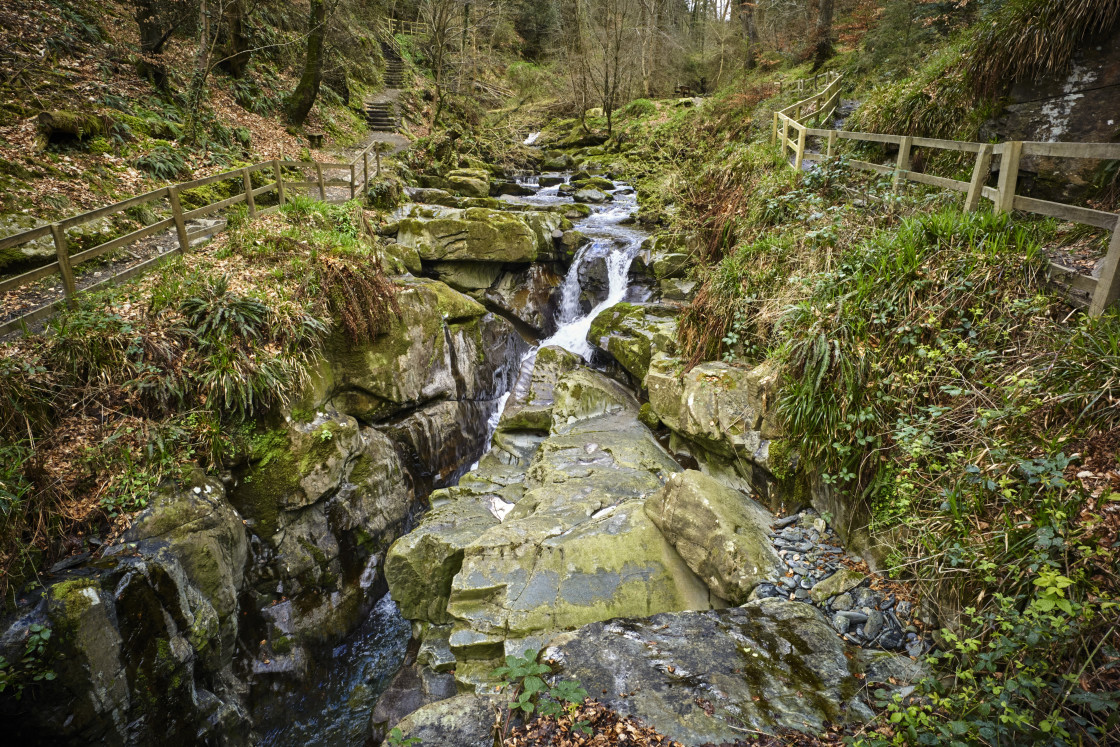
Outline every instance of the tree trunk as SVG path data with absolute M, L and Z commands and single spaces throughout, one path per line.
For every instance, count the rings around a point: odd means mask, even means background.
M 741 0 L 739 6 L 739 18 L 742 28 L 742 36 L 744 44 L 745 58 L 745 67 L 749 70 L 754 68 L 757 63 L 758 34 L 754 16 L 755 3 L 750 0 Z
M 832 31 L 834 0 L 818 0 L 818 13 L 814 39 L 814 70 L 820 67 L 833 54 Z
M 221 65 L 226 70 L 235 78 L 242 78 L 251 59 L 250 42 L 245 15 L 244 0 L 232 0 L 226 10 L 226 22 L 227 34 L 226 43 L 222 50 L 223 59 Z
M 141 55 L 137 63 L 137 70 L 140 75 L 148 80 L 157 87 L 162 87 L 166 82 L 166 71 L 162 65 L 154 59 L 161 53 L 166 37 L 160 25 L 155 5 L 155 0 L 137 0 L 134 16 L 139 28 Z
M 300 80 L 288 101 L 287 114 L 289 121 L 296 126 L 302 126 L 315 102 L 321 81 L 324 41 L 326 22 L 326 6 L 324 0 L 310 0 L 310 25 L 307 41 L 305 64 Z

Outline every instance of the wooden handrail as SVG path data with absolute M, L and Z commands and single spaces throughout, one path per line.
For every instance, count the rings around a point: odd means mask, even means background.
M 803 161 L 820 161 L 834 156 L 836 141 L 841 139 L 897 145 L 899 150 L 895 165 L 889 166 L 857 160 L 847 161 L 854 168 L 891 175 L 894 189 L 898 189 L 903 182 L 911 181 L 966 194 L 965 209 L 971 212 L 978 208 L 981 199 L 988 199 L 996 212 L 1021 211 L 1111 230 L 1112 236 L 1099 279 L 1082 275 L 1052 262 L 1052 274 L 1061 276 L 1070 291 L 1084 292 L 1091 288 L 1088 310 L 1095 317 L 1120 298 L 1120 214 L 1016 195 L 1021 156 L 1038 156 L 1102 160 L 1120 160 L 1120 143 L 1092 143 L 1011 141 L 995 144 L 807 127 L 808 122 L 828 108 L 835 109 L 841 79 L 838 75 L 825 89 L 774 113 L 771 142 L 780 146 L 784 158 L 788 146 L 793 156 L 792 166 L 800 171 Z M 963 181 L 914 171 L 910 169 L 911 153 L 913 147 L 975 153 L 976 157 L 970 181 Z M 824 155 L 804 152 L 809 136 L 827 138 L 827 151 Z M 1001 158 L 997 188 L 986 187 L 992 156 Z M 802 111 L 806 106 L 826 98 L 826 103 L 807 113 Z M 1082 300 L 1072 295 L 1070 301 L 1080 306 Z M 791 129 L 798 134 L 796 139 L 789 137 Z
M 177 184 L 169 185 L 93 210 L 0 239 L 0 250 L 15 247 L 51 235 L 56 245 L 56 261 L 0 281 L 0 293 L 5 293 L 48 276 L 61 274 L 66 292 L 66 302 L 79 292 L 74 286 L 72 275 L 73 266 L 172 227 L 176 229 L 179 254 L 188 252 L 191 238 L 185 227 L 185 221 L 245 202 L 253 216 L 266 212 L 256 208 L 255 198 L 273 191 L 277 192 L 281 206 L 285 201 L 285 187 L 318 188 L 323 199 L 326 187 L 349 187 L 351 200 L 369 184 L 369 156 L 381 143 L 374 140 L 347 163 L 306 161 L 271 160 Z M 168 200 L 171 217 L 74 254 L 67 253 L 66 231 L 71 228 L 119 213 L 129 208 L 162 200 Z M 180 195 L 183 191 L 228 179 L 237 179 L 243 186 L 240 194 L 186 211 L 180 205 Z M 0 324 L 0 336 L 48 316 L 59 303 L 52 303 Z M 156 265 L 168 255 L 159 255 L 136 266 L 128 268 L 86 290 L 104 287 L 131 277 Z M 316 180 L 307 182 L 284 181 L 282 167 L 316 169 Z M 250 174 L 271 169 L 274 181 L 252 189 Z M 323 170 L 349 171 L 349 179 L 323 178 Z

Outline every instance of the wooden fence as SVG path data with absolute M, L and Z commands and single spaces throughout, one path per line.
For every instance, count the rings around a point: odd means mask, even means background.
M 317 189 L 321 200 L 327 200 L 327 187 L 348 187 L 351 200 L 368 184 L 370 176 L 370 152 L 375 154 L 375 170 L 380 164 L 379 142 L 373 142 L 350 163 L 336 163 L 272 160 L 182 183 L 163 187 L 110 205 L 0 239 L 0 252 L 48 236 L 53 238 L 56 260 L 17 276 L 0 281 L 0 295 L 55 274 L 61 276 L 64 297 L 0 324 L 0 336 L 50 316 L 60 305 L 71 302 L 77 293 L 98 290 L 118 284 L 158 265 L 171 256 L 186 254 L 194 240 L 214 234 L 211 228 L 188 233 L 187 222 L 245 202 L 250 218 L 275 211 L 286 202 L 286 189 Z M 156 255 L 79 291 L 75 283 L 74 266 L 172 228 L 176 230 L 177 246 L 174 251 Z M 165 200 L 171 216 L 109 241 L 74 254 L 68 252 L 67 229 L 114 215 L 131 208 L 156 203 Z M 241 194 L 190 210 L 183 210 L 180 197 L 184 191 L 228 180 L 240 184 Z M 277 194 L 278 205 L 262 210 L 255 203 L 259 197 L 273 192 Z M 299 169 L 305 177 L 302 181 L 284 180 L 283 169 Z M 252 175 L 259 172 L 267 173 L 271 181 L 257 188 L 252 187 Z M 349 171 L 349 179 L 325 178 L 324 171 Z
M 771 143 L 779 143 L 785 158 L 787 146 L 793 155 L 793 168 L 800 170 L 804 161 L 817 161 L 835 156 L 838 139 L 896 145 L 899 149 L 894 165 L 884 165 L 850 159 L 849 164 L 858 169 L 892 175 L 895 190 L 906 180 L 964 193 L 966 211 L 978 210 L 981 199 L 990 199 L 996 212 L 1021 211 L 1111 230 L 1112 235 L 1099 278 L 1083 275 L 1070 268 L 1050 262 L 1051 278 L 1066 287 L 1071 303 L 1085 307 L 1096 317 L 1120 297 L 1120 214 L 1016 195 L 1021 158 L 1025 156 L 1086 159 L 1120 160 L 1120 143 L 1077 143 L 1010 141 L 997 144 L 845 131 L 807 126 L 816 117 L 818 124 L 830 115 L 838 100 L 841 78 L 837 77 L 826 89 L 774 114 Z M 963 181 L 911 170 L 912 149 L 917 147 L 974 153 L 975 160 L 970 181 Z M 827 145 L 824 153 L 806 153 L 806 137 L 821 137 Z M 994 157 L 999 159 L 997 187 L 986 186 Z M 797 133 L 796 141 L 790 135 L 791 130 Z
M 420 21 L 408 21 L 391 18 L 388 18 L 383 21 L 384 30 L 391 36 L 398 34 L 412 36 L 427 37 L 430 33 L 430 24 Z

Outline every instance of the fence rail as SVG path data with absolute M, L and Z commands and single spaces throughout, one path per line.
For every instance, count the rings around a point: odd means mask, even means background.
M 425 37 L 430 34 L 430 24 L 420 21 L 408 21 L 391 18 L 388 18 L 383 21 L 384 30 L 391 36 L 398 34 Z
M 996 212 L 1022 211 L 1110 230 L 1113 234 L 1098 279 L 1052 262 L 1050 266 L 1051 277 L 1066 287 L 1072 304 L 1088 307 L 1090 314 L 1097 316 L 1120 298 L 1120 214 L 1024 196 L 1016 194 L 1021 159 L 1025 156 L 1106 160 L 1120 160 L 1120 143 L 1085 143 L 1012 141 L 996 144 L 847 131 L 807 126 L 815 118 L 818 124 L 832 114 L 838 101 L 842 78 L 838 75 L 822 91 L 774 113 L 771 142 L 779 145 L 785 159 L 788 147 L 793 156 L 793 168 L 800 170 L 804 161 L 820 161 L 835 156 L 838 139 L 896 145 L 899 153 L 893 166 L 850 159 L 849 164 L 858 169 L 892 175 L 895 190 L 904 182 L 909 181 L 965 193 L 965 210 L 975 211 L 983 198 L 991 201 Z M 965 181 L 911 170 L 912 151 L 916 147 L 976 154 L 970 181 Z M 827 143 L 824 154 L 806 152 L 807 137 L 820 137 Z M 999 158 L 997 187 L 986 186 L 992 169 L 993 158 Z M 790 136 L 791 131 L 797 133 L 796 139 Z
M 55 275 L 61 275 L 64 297 L 0 324 L 0 337 L 48 317 L 64 304 L 71 304 L 78 293 L 104 289 L 147 271 L 174 255 L 186 255 L 195 239 L 214 234 L 212 229 L 188 233 L 186 222 L 245 202 L 250 218 L 275 211 L 286 202 L 286 190 L 294 188 L 318 189 L 320 200 L 327 200 L 326 187 L 348 187 L 351 200 L 368 185 L 370 178 L 370 153 L 374 154 L 375 177 L 380 171 L 380 149 L 384 144 L 375 141 L 360 152 L 355 159 L 347 163 L 294 161 L 278 159 L 257 163 L 246 167 L 160 188 L 122 201 L 0 239 L 0 252 L 51 235 L 55 250 L 55 261 L 0 281 L 0 294 L 9 292 L 33 282 Z M 172 251 L 159 254 L 85 288 L 77 289 L 74 272 L 75 266 L 172 228 L 176 231 L 177 247 Z M 73 254 L 69 252 L 68 230 L 95 220 L 118 214 L 128 209 L 165 200 L 171 216 L 109 241 Z M 231 197 L 189 210 L 182 209 L 181 194 L 185 191 L 227 180 L 240 181 L 241 192 Z M 284 180 L 284 169 L 314 170 L 314 178 L 301 181 Z M 277 195 L 277 206 L 258 210 L 256 199 L 274 191 Z M 252 187 L 252 174 L 263 171 L 269 172 L 272 180 L 260 187 Z M 324 178 L 324 170 L 349 171 L 349 179 Z

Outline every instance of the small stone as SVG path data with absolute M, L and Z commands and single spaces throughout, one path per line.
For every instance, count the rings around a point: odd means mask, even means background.
M 813 522 L 813 528 L 819 533 L 824 533 L 827 528 L 827 523 L 823 520 L 825 519 L 817 517 Z
M 907 653 L 912 657 L 917 658 L 921 656 L 924 651 L 924 646 L 922 641 L 918 640 L 906 646 Z
M 879 606 L 879 610 L 886 610 L 890 609 L 895 602 L 895 598 L 893 594 L 891 596 L 881 602 Z
M 868 615 L 857 611 L 841 611 L 836 614 L 846 617 L 850 622 L 859 624 L 863 623 L 868 619 Z
M 868 614 L 864 629 L 865 635 L 870 639 L 876 638 L 882 630 L 884 619 L 882 612 L 874 610 Z
M 878 642 L 881 647 L 888 650 L 896 650 L 902 648 L 904 641 L 901 631 L 894 628 L 889 628 L 879 636 Z
M 750 600 L 768 598 L 779 598 L 783 596 L 779 590 L 774 584 L 766 583 L 762 583 L 755 587 L 750 596 Z
M 848 618 L 839 613 L 838 613 L 832 617 L 832 624 L 839 634 L 843 635 L 848 632 L 850 625 Z
M 796 523 L 800 517 L 797 513 L 792 515 L 778 519 L 772 525 L 774 529 L 782 529 Z
M 803 601 L 809 599 L 809 592 L 803 588 L 799 588 L 794 591 L 794 596 L 797 600 L 801 600 Z
M 814 584 L 810 580 L 806 578 L 802 578 L 799 583 L 800 588 L 805 590 L 809 590 L 813 588 Z
M 847 569 L 843 569 L 823 580 L 814 588 L 813 599 L 819 604 L 836 595 L 850 591 L 864 581 L 865 577 L 860 573 Z
M 912 610 L 912 605 L 909 601 L 902 600 L 897 603 L 895 607 L 895 612 L 901 621 L 907 619 L 911 616 Z
M 781 584 L 788 589 L 792 590 L 797 587 L 797 582 L 793 578 L 789 577 L 785 577 L 780 580 Z
M 837 596 L 832 599 L 831 602 L 833 609 L 840 611 L 846 611 L 852 609 L 852 599 L 850 594 L 845 593 Z

